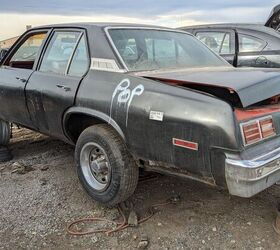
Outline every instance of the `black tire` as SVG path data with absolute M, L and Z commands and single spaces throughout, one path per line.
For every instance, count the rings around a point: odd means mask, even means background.
M 7 147 L 3 146 L 1 146 L 0 149 L 0 162 L 4 162 L 8 161 L 12 159 L 12 155 L 10 151 Z
M 0 146 L 7 146 L 9 143 L 11 135 L 11 132 L 10 123 L 6 122 L 7 121 L 0 120 Z
M 110 207 L 124 201 L 132 195 L 136 187 L 138 182 L 139 170 L 133 158 L 129 153 L 124 142 L 119 136 L 116 131 L 106 124 L 100 124 L 89 127 L 82 132 L 77 142 L 75 152 L 75 158 L 79 180 L 89 195 L 96 201 Z M 105 152 L 111 169 L 110 180 L 106 185 L 108 185 L 105 190 L 96 190 L 89 183 L 82 170 L 81 164 L 85 164 L 81 159 L 81 152 L 83 148 L 90 143 L 94 143 L 102 147 L 101 148 Z

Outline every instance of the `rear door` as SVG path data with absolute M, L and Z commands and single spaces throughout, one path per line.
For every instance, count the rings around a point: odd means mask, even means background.
M 89 69 L 89 54 L 86 33 L 84 30 L 76 29 L 54 29 L 46 46 L 36 72 L 33 73 L 28 83 L 26 88 L 27 104 L 30 111 L 31 119 L 33 123 L 39 131 L 59 138 L 64 139 L 62 124 L 62 118 L 65 110 L 73 105 L 75 100 L 75 96 L 79 85 L 83 77 Z
M 235 31 L 230 29 L 216 29 L 206 28 L 208 29 L 203 29 L 195 30 L 194 33 L 195 36 L 204 43 L 211 49 L 215 52 L 221 56 L 230 63 L 234 65 L 236 56 L 235 45 Z

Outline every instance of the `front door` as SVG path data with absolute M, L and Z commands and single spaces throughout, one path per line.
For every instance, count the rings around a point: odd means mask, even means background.
M 31 123 L 30 117 L 27 109 L 25 95 L 25 88 L 34 70 L 35 65 L 47 35 L 48 30 L 44 30 L 40 31 L 32 31 L 28 33 L 19 40 L 9 53 L 0 68 L 0 117 L 2 119 L 24 125 L 24 126 L 33 127 Z
M 36 71 L 31 76 L 26 88 L 27 104 L 30 111 L 32 123 L 34 124 L 39 131 L 59 138 L 64 139 L 64 135 L 62 125 L 62 118 L 65 110 L 73 105 L 75 100 L 75 96 L 79 85 L 82 79 L 89 67 L 89 60 L 86 35 L 84 31 L 80 30 L 58 29 L 53 31 L 53 32 Z

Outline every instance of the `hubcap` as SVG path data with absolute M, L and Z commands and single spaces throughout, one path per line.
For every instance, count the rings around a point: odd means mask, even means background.
M 80 157 L 80 161 L 81 169 L 86 180 L 89 185 L 94 189 L 98 191 L 102 191 L 106 190 L 110 182 L 111 178 L 111 167 L 106 153 L 102 147 L 96 143 L 91 142 L 84 145 L 81 151 Z

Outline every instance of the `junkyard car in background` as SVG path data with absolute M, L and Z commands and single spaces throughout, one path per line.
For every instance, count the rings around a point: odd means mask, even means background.
M 272 29 L 262 25 L 252 24 L 213 24 L 211 25 L 205 25 L 186 27 L 179 28 L 193 34 L 210 48 L 220 55 L 235 67 L 240 67 L 244 66 L 251 67 L 255 67 L 280 68 L 280 33 Z
M 0 49 L 0 62 L 2 59 L 8 51 L 8 49 Z
M 30 29 L 24 33 L 8 52 L 0 67 L 0 127 L 8 127 L 8 122 L 12 122 L 60 139 L 75 145 L 75 158 L 79 178 L 84 188 L 96 201 L 112 206 L 128 198 L 134 191 L 137 184 L 139 167 L 163 173 L 189 178 L 213 185 L 227 187 L 231 194 L 245 197 L 249 197 L 269 187 L 280 179 L 280 83 L 280 73 L 272 70 L 264 69 L 237 69 L 233 67 L 193 36 L 183 31 L 151 26 L 104 23 L 81 23 L 77 24 L 52 25 Z M 1 144 L 7 144 L 10 134 L 1 128 L 0 139 Z
M 266 20 L 265 26 L 272 28 L 278 31 L 280 30 L 280 5 L 278 5 L 274 7 L 271 12 L 269 16 L 267 22 Z

